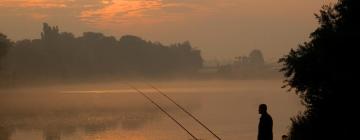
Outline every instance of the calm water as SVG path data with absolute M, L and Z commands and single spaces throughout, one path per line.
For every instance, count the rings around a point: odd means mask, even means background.
M 171 120 L 150 103 L 146 99 L 123 83 L 65 86 L 56 86 L 52 87 L 0 92 L 0 140 L 115 140 L 119 139 L 138 140 L 187 140 L 192 138 Z M 166 82 L 152 83 L 157 87 L 169 95 L 195 115 L 224 140 L 256 140 L 259 117 L 257 110 L 258 104 L 265 103 L 269 105 L 269 112 L 272 116 L 274 121 L 274 140 L 279 139 L 287 130 L 290 124 L 290 118 L 303 109 L 297 96 L 292 93 L 287 93 L 285 89 L 281 89 L 282 84 L 280 80 L 269 80 L 265 81 L 198 81 Z M 209 133 L 170 102 L 143 83 L 131 83 L 155 100 L 195 135 L 199 138 L 208 140 L 215 139 Z

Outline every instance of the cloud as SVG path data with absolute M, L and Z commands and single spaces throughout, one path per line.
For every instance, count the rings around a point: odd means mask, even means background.
M 199 15 L 204 16 L 209 10 L 209 3 L 212 3 L 217 0 L 209 0 L 205 2 L 201 0 L 0 0 L 0 8 L 3 8 L 3 11 L 9 11 L 31 18 L 35 20 L 54 19 L 66 17 L 70 17 L 91 26 L 100 27 L 110 27 L 109 25 L 145 25 L 150 25 L 154 23 L 171 22 L 175 22 Z M 30 13 L 37 13 L 35 14 L 28 14 Z
M 36 0 L 1 0 L 0 3 L 0 7 L 17 8 L 62 8 L 67 7 L 67 5 L 68 3 L 74 1 L 72 0 Z
M 86 22 L 93 23 L 95 22 L 100 23 L 105 23 L 109 22 L 122 23 L 127 21 L 130 20 L 138 18 L 144 18 L 145 12 L 149 10 L 159 9 L 163 7 L 164 5 L 161 0 L 101 0 L 102 7 L 96 9 L 90 8 L 82 11 L 79 16 L 81 20 Z

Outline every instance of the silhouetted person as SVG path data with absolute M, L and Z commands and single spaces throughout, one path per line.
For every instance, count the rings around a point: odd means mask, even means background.
M 266 104 L 261 104 L 259 107 L 259 114 L 261 114 L 260 120 L 258 128 L 258 140 L 273 140 L 273 131 L 272 133 L 273 123 L 272 118 L 267 112 L 267 108 Z

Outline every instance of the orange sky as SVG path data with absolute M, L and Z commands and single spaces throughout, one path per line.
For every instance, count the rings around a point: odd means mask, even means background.
M 132 34 L 140 36 L 145 39 L 167 43 L 189 40 L 195 47 L 200 48 L 203 52 L 203 56 L 207 59 L 225 59 L 230 60 L 239 55 L 245 55 L 254 48 L 261 49 L 264 53 L 266 58 L 274 61 L 279 57 L 288 52 L 290 48 L 296 47 L 300 43 L 307 40 L 308 34 L 316 28 L 317 24 L 313 14 L 317 12 L 323 4 L 336 1 L 333 0 L 224 0 L 0 0 L 0 32 L 4 33 L 14 40 L 29 38 L 39 38 L 42 22 L 47 22 L 52 25 L 58 25 L 62 31 L 69 31 L 81 36 L 81 32 L 89 31 L 102 32 L 108 35 L 119 37 L 126 34 Z

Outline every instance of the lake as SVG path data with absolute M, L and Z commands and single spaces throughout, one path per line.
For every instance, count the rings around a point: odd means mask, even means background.
M 122 82 L 70 85 L 59 85 L 13 90 L 0 90 L 0 140 L 115 140 L 119 139 L 136 140 L 188 140 L 193 138 L 139 93 L 132 89 L 129 85 L 136 87 L 154 100 L 194 135 L 200 139 L 209 140 L 215 139 L 213 136 L 173 104 L 150 87 L 149 83 L 165 93 L 189 111 L 224 140 L 255 140 L 257 136 L 257 128 L 259 120 L 258 105 L 264 103 L 268 105 L 268 112 L 273 117 L 274 127 L 274 140 L 281 139 L 281 135 L 287 132 L 291 123 L 290 118 L 304 109 L 295 93 L 289 93 L 286 88 L 280 88 L 283 84 L 281 80 L 220 80 L 198 81 L 183 81 L 141 82 Z

